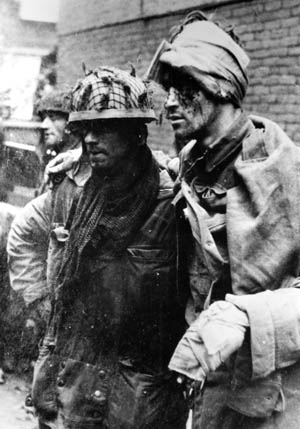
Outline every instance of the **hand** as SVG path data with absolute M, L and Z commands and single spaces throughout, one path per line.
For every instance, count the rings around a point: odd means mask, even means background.
M 204 386 L 205 382 L 205 377 L 199 382 L 182 375 L 177 375 L 177 376 L 176 380 L 178 384 L 182 386 L 182 388 L 185 399 L 187 402 L 188 407 L 192 409 L 194 405 L 195 394 L 196 395 L 201 392 Z
M 168 171 L 170 175 L 174 181 L 176 180 L 179 174 L 179 158 L 178 157 L 171 159 L 168 163 Z
M 201 381 L 205 375 L 212 371 L 214 371 L 236 351 L 240 348 L 243 342 L 246 329 L 249 324 L 247 314 L 239 309 L 234 305 L 228 302 L 222 301 L 218 301 L 211 305 L 208 310 L 202 312 L 198 319 L 192 324 L 180 341 L 173 355 L 169 364 L 170 369 L 186 375 L 193 379 Z
M 154 150 L 156 151 L 152 151 L 152 153 L 160 168 L 163 169 L 168 169 L 168 163 L 170 162 L 171 158 L 162 151 L 160 150 Z
M 82 153 L 81 147 L 77 149 L 71 150 L 59 154 L 47 164 L 44 174 L 44 180 L 46 184 L 48 184 L 51 189 L 51 175 L 53 175 L 64 172 L 70 170 L 79 159 Z

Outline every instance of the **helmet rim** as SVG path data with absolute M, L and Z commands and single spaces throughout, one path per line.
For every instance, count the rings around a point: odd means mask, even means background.
M 153 109 L 148 109 L 143 111 L 135 108 L 119 109 L 109 108 L 111 109 L 104 109 L 100 111 L 94 110 L 75 111 L 71 112 L 69 118 L 69 122 L 74 122 L 98 120 L 121 119 L 131 119 L 142 120 L 145 122 L 151 122 L 157 120 L 156 116 Z

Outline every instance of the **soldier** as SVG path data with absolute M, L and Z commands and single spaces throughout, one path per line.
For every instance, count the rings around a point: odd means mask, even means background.
M 235 429 L 298 428 L 300 420 L 299 411 L 299 359 L 300 355 L 299 328 L 299 266 L 300 262 L 299 187 L 300 150 L 276 124 L 264 118 L 245 115 L 242 106 L 248 83 L 247 68 L 249 60 L 232 29 L 224 29 L 209 20 L 200 12 L 194 12 L 177 29 L 169 42 L 163 42 L 153 60 L 148 75 L 163 85 L 168 92 L 165 108 L 174 131 L 177 148 L 181 149 L 179 174 L 175 188 L 177 195 L 174 202 L 177 208 L 179 234 L 189 229 L 190 239 L 179 253 L 179 261 L 184 254 L 189 267 L 191 293 L 186 312 L 186 320 L 191 326 L 180 342 L 170 362 L 169 368 L 200 383 L 187 390 L 196 397 L 193 406 L 193 426 L 198 429 L 217 428 Z
M 35 109 L 42 122 L 42 137 L 39 145 L 37 148 L 37 153 L 42 166 L 41 176 L 43 177 L 45 167 L 49 161 L 61 153 L 65 153 L 69 150 L 77 148 L 81 146 L 80 142 L 77 137 L 71 134 L 67 125 L 70 111 L 71 95 L 71 89 L 67 90 L 54 90 L 48 94 L 44 95 L 40 101 L 37 104 Z M 46 191 L 46 186 L 42 178 L 42 184 L 39 193 Z
M 12 284 L 16 287 L 21 286 L 28 272 L 47 272 L 43 300 L 53 297 L 48 328 L 35 369 L 33 388 L 33 401 L 42 427 L 80 428 L 185 428 L 187 413 L 182 387 L 176 383 L 176 376 L 167 370 L 167 363 L 184 329 L 183 310 L 176 281 L 176 243 L 174 210 L 171 205 L 173 184 L 166 170 L 161 170 L 147 145 L 147 123 L 156 119 L 146 89 L 141 79 L 115 68 L 101 67 L 87 74 L 74 88 L 70 123 L 73 132 L 82 135 L 84 152 L 89 161 L 90 177 L 79 190 L 74 183 L 78 173 L 68 177 L 53 191 L 51 196 L 43 195 L 28 205 L 12 226 L 8 247 Z M 40 288 L 36 274 L 26 289 Z
M 250 116 L 243 112 L 242 106 L 248 83 L 247 73 L 248 57 L 231 28 L 225 31 L 200 12 L 194 12 L 177 28 L 170 41 L 162 44 L 151 65 L 148 76 L 163 85 L 168 92 L 165 109 L 174 131 L 177 147 L 181 147 L 179 175 L 176 188 L 178 192 L 175 202 L 178 212 L 184 214 L 193 237 L 185 251 L 188 256 L 191 293 L 186 315 L 191 325 L 176 349 L 168 367 L 199 382 L 203 391 L 195 397 L 193 427 L 199 429 L 233 429 L 300 428 L 300 380 L 299 301 L 300 235 L 299 191 L 300 151 L 278 125 L 262 117 Z

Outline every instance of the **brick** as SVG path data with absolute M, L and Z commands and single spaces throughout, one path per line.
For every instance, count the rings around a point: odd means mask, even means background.
M 246 46 L 248 51 L 255 50 L 262 48 L 262 44 L 261 41 L 257 41 L 251 40 L 253 41 L 248 41 Z
M 295 114 L 295 105 L 293 104 L 281 103 L 280 105 L 279 103 L 271 106 L 271 110 L 274 112 L 276 112 L 281 113 L 283 108 L 284 108 L 284 113 L 287 114 Z
M 265 98 L 265 99 L 269 106 L 270 104 L 271 106 L 276 102 L 278 101 L 278 98 L 276 94 L 268 94 Z
M 295 133 L 293 137 L 293 141 L 298 145 L 300 145 L 300 132 L 296 133 Z
M 262 61 L 265 60 L 269 60 L 264 49 L 259 49 L 261 50 L 254 50 L 251 52 L 249 51 L 251 59 L 252 58 L 253 58 L 261 60 L 261 64 L 268 65 Z
M 288 85 L 294 85 L 296 82 L 296 77 L 294 76 L 287 76 L 281 75 L 280 78 L 280 82 L 283 86 L 283 84 Z
M 255 72 L 256 75 L 261 76 L 269 76 L 270 74 L 270 69 L 271 68 L 267 67 L 259 66 L 261 67 L 256 67 Z
M 244 33 L 243 35 L 242 33 L 241 39 L 244 43 L 247 42 L 252 41 L 254 38 L 254 34 L 252 33 L 247 33 L 249 34 Z
M 288 50 L 289 55 L 296 55 L 296 56 L 300 55 L 300 46 L 296 46 L 298 47 L 290 47 Z
M 299 6 L 299 0 L 283 0 L 282 3 L 282 7 L 285 8 L 290 8 L 292 12 L 295 8 L 295 7 Z
M 261 95 L 269 94 L 270 90 L 267 86 L 263 85 L 256 85 L 253 89 L 254 94 Z
M 264 20 L 269 21 L 282 20 L 291 16 L 291 9 L 278 9 L 280 10 L 275 10 L 264 12 L 262 15 Z
M 262 97 L 260 97 L 256 95 L 247 95 L 245 101 L 245 103 L 249 103 L 253 105 L 254 104 L 259 103 L 259 102 L 261 98 Z M 251 80 L 250 83 L 251 85 Z
M 293 114 L 282 114 L 281 117 L 282 120 L 287 123 L 295 123 L 293 122 L 297 121 L 297 115 Z M 283 108 L 284 110 L 284 105 Z
M 255 7 L 249 7 L 248 5 L 244 6 L 239 5 L 241 6 L 233 10 L 232 16 L 235 17 L 244 17 L 248 15 L 248 17 L 251 13 L 251 15 L 254 15 L 259 12 L 258 11 Z M 248 13 L 250 12 L 250 14 Z
M 271 56 L 278 57 L 276 58 L 283 56 L 284 58 L 287 54 L 288 56 L 288 49 L 292 49 L 284 46 L 277 46 L 279 47 L 272 48 L 265 51 L 265 53 L 267 56 Z
M 292 14 L 292 16 L 299 16 L 300 12 L 300 8 L 299 1 L 297 0 L 297 7 L 293 7 L 291 12 Z
M 292 36 L 288 37 L 282 37 L 273 41 L 279 46 L 287 46 L 289 47 L 294 46 L 298 46 L 300 42 L 300 36 Z
M 268 34 L 268 38 L 269 37 L 273 39 L 275 38 L 278 39 L 284 39 L 289 36 L 294 36 L 294 34 L 291 34 L 290 29 L 288 28 L 277 28 L 270 31 L 270 34 Z
M 277 0 L 273 1 L 268 3 L 266 3 L 265 8 L 266 11 L 271 11 L 281 9 L 282 5 L 282 2 L 280 0 L 275 1 Z
M 262 22 L 257 21 L 253 24 L 251 24 L 251 27 L 252 31 L 256 32 L 260 32 L 264 30 L 264 26 Z M 249 26 L 248 27 L 249 29 Z
M 297 16 L 298 17 L 293 17 L 286 19 L 281 20 L 281 24 L 279 24 L 283 27 L 287 27 L 291 28 L 292 27 L 296 27 L 298 26 L 300 22 L 300 18 Z
M 267 30 L 278 30 L 281 26 L 278 19 L 273 20 L 267 21 L 264 24 L 264 29 Z
M 288 28 L 274 28 L 271 30 L 258 31 L 254 32 L 254 39 L 257 40 L 261 40 L 259 41 L 266 40 L 283 39 L 286 37 L 290 36 L 294 36 L 295 38 L 295 34 L 291 34 L 290 29 Z
M 265 85 L 270 86 L 278 85 L 282 83 L 281 78 L 281 77 L 277 75 L 275 76 L 274 75 L 266 77 L 264 81 Z
M 296 132 L 297 134 L 298 128 L 296 124 L 292 124 L 290 123 L 286 125 L 286 129 L 289 135 L 294 135 Z
M 287 94 L 282 96 L 281 97 L 279 101 L 281 101 L 283 103 L 288 103 L 299 104 L 300 106 L 300 100 L 298 96 L 296 95 L 291 94 Z

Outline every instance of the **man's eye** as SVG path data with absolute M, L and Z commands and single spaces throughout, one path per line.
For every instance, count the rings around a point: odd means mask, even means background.
M 48 114 L 49 119 L 53 121 L 56 119 L 57 119 L 57 115 L 55 113 L 52 113 Z

